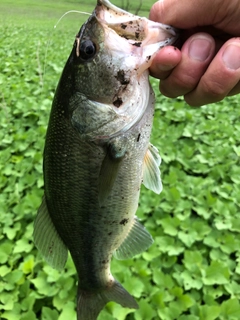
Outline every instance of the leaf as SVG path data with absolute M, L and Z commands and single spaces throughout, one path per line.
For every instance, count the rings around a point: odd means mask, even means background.
M 70 302 L 68 302 L 63 306 L 63 310 L 60 315 L 58 319 L 58 320 L 75 319 L 76 315 L 75 309 L 75 305 L 74 303 L 69 301 Z
M 5 280 L 9 283 L 11 284 L 15 284 L 19 283 L 20 280 L 23 276 L 23 274 L 21 270 L 16 270 L 12 271 L 11 273 L 9 273 L 5 276 Z
M 162 226 L 165 233 L 172 236 L 176 236 L 178 232 L 178 227 L 180 224 L 180 222 L 178 218 L 167 217 L 167 218 L 162 219 L 159 221 Z
M 159 248 L 162 252 L 166 252 L 170 255 L 177 255 L 182 252 L 184 251 L 184 247 L 179 243 L 174 241 L 174 239 L 168 236 L 163 236 L 161 237 L 156 237 L 155 240 L 156 244 L 160 247 Z
M 144 290 L 144 285 L 142 281 L 138 278 L 133 276 L 129 277 L 125 277 L 124 282 L 124 287 L 127 291 L 132 293 L 136 298 L 140 298 Z
M 36 279 L 32 279 L 31 281 L 37 289 L 39 293 L 48 296 L 53 296 L 57 293 L 59 289 L 55 286 L 54 287 L 49 283 L 47 282 L 44 274 L 43 273 L 39 273 L 39 275 Z
M 161 271 L 157 269 L 154 269 L 153 272 L 153 281 L 161 288 L 168 288 L 168 289 L 173 287 L 174 286 L 174 282 L 170 275 L 166 274 L 165 274 Z
M 240 294 L 240 286 L 236 281 L 232 281 L 224 285 L 224 287 L 228 293 L 232 296 Z
M 144 319 L 149 320 L 153 319 L 156 315 L 156 312 L 153 307 L 151 307 L 149 303 L 143 299 L 139 301 L 139 308 L 134 314 L 136 320 L 140 320 Z
M 113 318 L 116 319 L 121 320 L 125 320 L 128 314 L 134 313 L 136 311 L 132 310 L 134 309 L 122 308 L 123 307 L 117 304 L 115 304 L 112 312 L 113 314 Z M 105 320 L 105 318 L 103 319 Z
M 199 320 L 199 318 L 193 315 L 184 315 L 180 316 L 178 320 Z
M 28 252 L 26 253 L 30 252 L 33 246 L 33 244 L 29 242 L 26 238 L 22 238 L 24 239 L 19 239 L 16 243 L 13 251 L 14 255 L 15 253 Z
M 200 274 L 191 271 L 185 270 L 180 274 L 180 277 L 182 280 L 185 290 L 195 289 L 200 290 L 203 286 L 203 281 L 200 272 L 198 273 Z
M 210 266 L 206 268 L 206 272 L 204 277 L 203 279 L 203 283 L 207 285 L 221 284 L 225 284 L 228 283 L 230 275 L 228 268 L 222 263 L 218 261 L 211 261 L 211 262 Z
M 193 251 L 185 250 L 184 254 L 184 258 L 183 262 L 187 269 L 191 271 L 191 270 L 193 271 L 200 268 L 201 264 L 202 264 L 203 260 L 202 254 L 198 251 Z
M 0 275 L 2 278 L 6 275 L 11 272 L 11 269 L 5 265 L 4 265 L 0 267 Z
M 27 297 L 23 299 L 21 305 L 22 310 L 26 311 L 31 310 L 32 310 L 36 299 L 36 297 L 32 294 L 33 295 L 25 296 Z M 26 317 L 29 316 L 27 312 Z
M 13 243 L 12 243 L 9 241 L 5 241 L 5 242 L 1 244 L 0 256 L 0 260 L 2 264 L 6 263 L 8 260 L 8 259 L 13 247 Z
M 205 306 L 200 306 L 200 320 L 212 320 L 217 319 L 220 313 L 220 307 L 212 305 L 213 306 L 203 305 Z
M 42 320 L 58 320 L 58 316 L 59 316 L 57 311 L 55 310 L 53 310 L 47 307 L 43 307 L 42 310 Z
M 179 231 L 181 232 L 178 233 L 178 237 L 187 247 L 191 247 L 192 245 L 196 240 L 195 240 L 197 236 L 197 233 L 193 230 L 192 229 L 190 233 L 186 232 Z
M 33 311 L 29 311 L 25 313 L 26 314 L 21 315 L 21 320 L 37 320 L 35 313 Z
M 239 319 L 240 309 L 240 307 L 238 299 L 234 298 L 223 302 L 221 306 L 221 315 L 226 319 L 237 319 L 235 320 Z
M 23 262 L 22 269 L 24 274 L 28 274 L 32 272 L 34 267 L 34 257 L 32 256 L 31 255 L 28 259 Z

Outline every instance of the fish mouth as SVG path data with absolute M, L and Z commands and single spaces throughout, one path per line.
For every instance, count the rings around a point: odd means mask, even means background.
M 177 40 L 178 36 L 178 30 L 171 26 L 149 20 L 143 17 L 137 16 L 117 7 L 109 2 L 108 0 L 98 0 L 97 5 L 95 11 L 96 16 L 103 26 L 104 25 L 113 30 L 121 37 L 125 38 L 128 42 L 134 46 L 138 47 L 145 48 L 145 56 L 149 56 L 153 54 L 163 47 L 167 45 L 172 45 Z

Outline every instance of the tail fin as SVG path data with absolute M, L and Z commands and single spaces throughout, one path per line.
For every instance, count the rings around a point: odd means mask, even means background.
M 112 285 L 97 292 L 93 292 L 85 291 L 79 289 L 78 294 L 77 318 L 77 320 L 96 320 L 100 312 L 104 307 L 107 302 L 112 301 L 118 303 L 124 307 L 133 308 L 138 309 L 138 305 L 133 297 L 123 288 L 121 284 L 116 281 L 114 281 Z

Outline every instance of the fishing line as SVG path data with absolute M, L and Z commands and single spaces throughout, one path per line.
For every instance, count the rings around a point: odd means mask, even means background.
M 44 56 L 43 70 L 42 77 L 42 87 L 44 83 L 44 77 L 46 73 L 46 68 L 47 62 L 46 64 L 47 59 L 48 51 L 50 47 L 52 42 L 50 41 L 52 40 L 50 36 L 49 39 L 48 38 L 47 43 Z M 75 13 L 87 15 L 91 15 L 90 13 L 76 10 L 70 10 L 66 12 L 58 19 L 58 20 L 54 26 L 53 28 L 56 29 L 58 25 L 64 17 L 70 13 Z
M 60 17 L 60 18 L 57 22 L 55 26 L 54 24 L 54 28 L 56 28 L 58 24 L 67 14 L 72 13 L 76 13 L 85 14 L 90 16 L 91 14 L 86 12 L 75 10 L 71 10 L 66 12 Z

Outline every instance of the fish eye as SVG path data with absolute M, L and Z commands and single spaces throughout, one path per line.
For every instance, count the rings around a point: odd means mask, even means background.
M 80 42 L 79 55 L 81 58 L 81 59 L 86 61 L 94 57 L 94 56 L 96 52 L 96 47 L 94 43 L 90 40 L 86 40 L 81 43 Z

